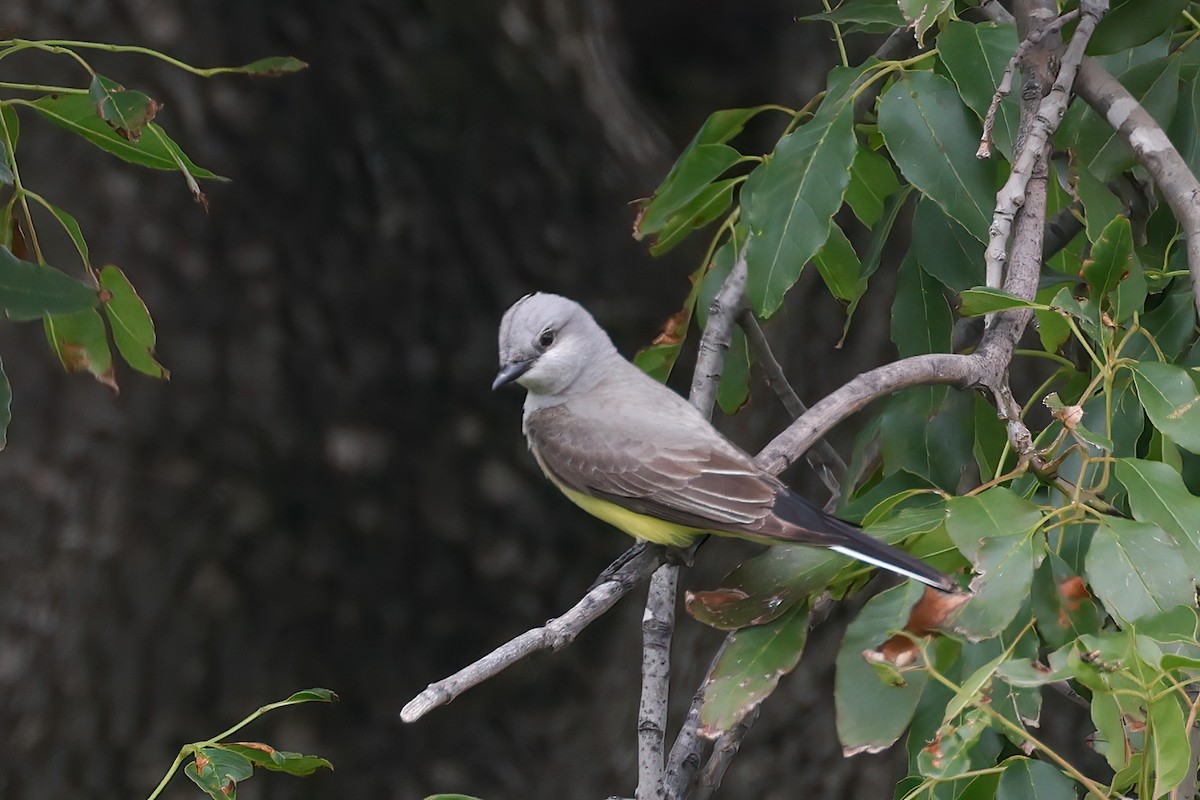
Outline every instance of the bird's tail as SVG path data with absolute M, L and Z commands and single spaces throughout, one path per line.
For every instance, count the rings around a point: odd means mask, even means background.
M 778 497 L 774 509 L 782 518 L 802 528 L 805 535 L 796 539 L 828 548 L 844 555 L 917 581 L 942 591 L 951 592 L 958 590 L 957 584 L 948 577 L 909 554 L 870 536 L 857 527 L 825 513 L 789 490 L 785 498 Z

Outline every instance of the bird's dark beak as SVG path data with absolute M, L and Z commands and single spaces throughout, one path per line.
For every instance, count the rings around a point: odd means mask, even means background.
M 500 369 L 493 382 L 492 387 L 493 391 L 516 380 L 531 368 L 535 359 L 524 360 L 505 365 Z

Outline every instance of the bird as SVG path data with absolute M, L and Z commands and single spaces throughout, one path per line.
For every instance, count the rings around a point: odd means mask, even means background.
M 859 528 L 821 510 L 757 464 L 750 455 L 726 438 L 690 403 L 624 358 L 588 310 L 573 300 L 551 293 L 530 293 L 513 304 L 502 317 L 498 337 L 500 367 L 492 385 L 493 390 L 515 383 L 526 389 L 522 426 L 530 450 L 547 478 L 575 505 L 637 539 L 682 550 L 707 533 L 729 536 L 764 544 L 798 544 L 823 547 L 949 593 L 958 589 L 954 581 L 909 554 L 871 537 Z

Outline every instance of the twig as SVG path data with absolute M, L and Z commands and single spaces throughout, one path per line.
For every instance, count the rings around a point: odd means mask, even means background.
M 761 708 L 760 704 L 751 711 L 732 729 L 721 735 L 714 744 L 713 753 L 701 772 L 696 790 L 693 796 L 694 800 L 709 800 L 720 786 L 725 773 L 738 752 L 743 741 L 759 715 Z
M 668 759 L 665 780 L 665 795 L 667 800 L 681 800 L 685 797 L 700 767 L 701 755 L 703 743 L 698 734 L 700 713 L 705 695 L 703 684 L 694 696 L 690 707 L 672 748 Z M 729 640 L 728 636 L 713 658 L 713 663 L 719 658 Z
M 670 665 L 670 649 L 675 620 L 675 606 L 678 578 L 678 566 L 665 564 L 657 569 L 651 578 L 643 624 L 642 692 L 639 705 L 638 744 L 639 779 L 636 794 L 637 800 L 661 800 L 664 796 L 664 744 L 668 704 Z
M 775 392 L 793 420 L 804 414 L 807 408 L 788 381 L 781 366 L 774 356 L 763 330 L 750 309 L 745 308 L 739 316 L 738 323 L 745 333 L 756 361 L 764 368 L 766 382 Z M 805 452 L 805 458 L 831 493 L 830 504 L 835 505 L 841 492 L 841 486 L 847 467 L 843 459 L 829 443 L 823 439 Z
M 1200 184 L 1160 126 L 1131 94 L 1095 60 L 1084 59 L 1076 86 L 1079 96 L 1107 121 L 1130 148 L 1139 162 L 1151 176 L 1184 229 L 1189 270 L 1192 278 L 1197 308 L 1200 312 Z
M 1099 19 L 1107 8 L 1107 0 L 1082 0 L 1080 7 L 1080 21 L 1063 55 L 1058 75 L 1046 96 L 1041 101 L 1027 128 L 1019 150 L 1014 159 L 1009 177 L 996 196 L 996 206 L 985 255 L 987 286 L 1000 287 L 1007 258 L 1007 247 L 1016 214 L 1025 201 L 1025 189 L 1036 163 L 1041 160 L 1045 145 L 1065 114 L 1075 76 L 1084 55 L 1084 49 Z
M 1034 46 L 1038 45 L 1048 35 L 1059 32 L 1066 25 L 1080 17 L 1080 9 L 1076 8 L 1062 15 L 1047 25 L 1034 31 L 1020 44 L 1006 66 L 985 116 L 980 144 L 977 153 L 977 158 L 984 159 L 991 157 L 992 135 L 996 113 L 1002 100 L 1010 93 L 1015 72 L 1019 64 Z
M 568 612 L 551 620 L 543 627 L 532 629 L 506 643 L 453 675 L 432 684 L 403 707 L 401 718 L 406 722 L 414 722 L 433 709 L 452 701 L 468 689 L 484 681 L 531 654 L 546 649 L 559 649 L 567 645 L 589 624 L 606 612 L 623 596 L 650 576 L 665 561 L 662 548 L 645 548 L 604 582 L 594 587 Z
M 706 416 L 711 414 L 722 374 L 725 354 L 728 349 L 733 327 L 746 298 L 747 266 L 745 256 L 746 248 L 744 244 L 731 272 L 711 303 L 705 329 L 698 346 L 697 358 L 688 400 Z

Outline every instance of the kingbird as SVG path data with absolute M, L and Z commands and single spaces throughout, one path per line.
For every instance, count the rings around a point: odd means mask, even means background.
M 636 538 L 681 549 L 709 532 L 766 544 L 792 543 L 820 546 L 945 591 L 955 591 L 956 583 L 916 558 L 867 535 L 862 530 L 822 511 L 756 464 L 752 457 L 727 439 L 692 405 L 621 356 L 604 330 L 580 304 L 555 294 L 533 293 L 520 299 L 506 311 L 499 328 L 499 369 L 493 390 L 515 381 L 527 389 L 522 426 L 532 453 L 548 478 L 576 505 Z

